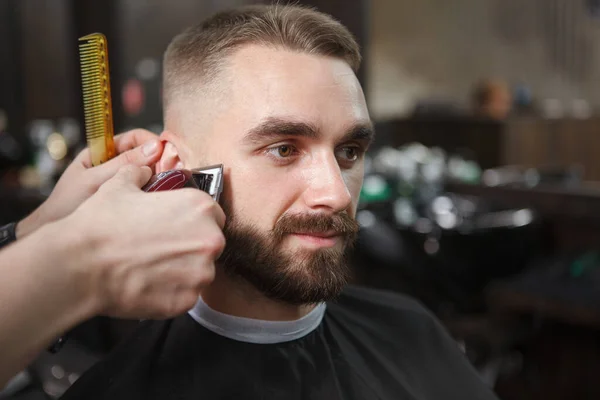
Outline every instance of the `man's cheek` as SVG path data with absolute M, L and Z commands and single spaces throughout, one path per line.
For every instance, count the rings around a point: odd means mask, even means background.
M 347 188 L 351 196 L 352 196 L 353 202 L 358 199 L 363 182 L 363 176 L 362 171 L 350 171 L 344 176 L 344 180 Z

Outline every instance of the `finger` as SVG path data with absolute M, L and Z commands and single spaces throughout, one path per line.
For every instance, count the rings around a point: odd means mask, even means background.
M 213 214 L 220 228 L 223 229 L 226 221 L 226 216 L 223 210 L 220 205 L 217 202 L 213 208 Z
M 186 288 L 170 288 L 166 289 L 162 288 L 148 292 L 144 299 L 145 309 L 143 315 L 148 318 L 159 320 L 173 318 L 186 312 L 193 308 L 199 297 L 199 292 Z
M 158 139 L 157 135 L 149 131 L 142 129 L 133 129 L 133 130 L 114 136 L 115 147 L 118 154 L 122 153 L 129 150 L 133 149 L 146 143 Z
M 152 132 L 142 129 L 136 129 L 114 136 L 114 141 L 117 154 L 124 153 L 150 142 L 158 140 L 158 136 Z M 92 168 L 90 153 L 88 148 L 83 149 L 75 159 L 78 165 L 82 165 L 86 168 Z
M 184 194 L 184 193 L 193 196 L 194 201 L 198 201 L 205 206 L 216 221 L 222 230 L 226 221 L 226 216 L 221 206 L 216 202 L 213 199 L 209 194 L 203 191 L 195 189 L 189 188 L 183 188 L 185 189 L 180 189 L 176 192 L 171 192 L 173 196 L 178 196 Z
M 129 185 L 133 184 L 138 188 L 140 188 L 148 182 L 152 175 L 152 171 L 149 167 L 145 166 L 140 167 L 133 165 L 125 165 L 118 170 L 112 179 L 107 182 L 115 182 L 122 185 Z
M 144 166 L 149 166 L 155 164 L 162 155 L 163 143 L 155 138 L 153 141 L 146 142 L 145 144 L 123 153 L 103 164 L 89 170 L 96 184 L 100 185 L 115 175 L 117 171 L 125 165 Z
M 82 166 L 87 169 L 92 167 L 91 158 L 89 150 L 87 147 L 84 149 L 76 156 L 71 165 Z

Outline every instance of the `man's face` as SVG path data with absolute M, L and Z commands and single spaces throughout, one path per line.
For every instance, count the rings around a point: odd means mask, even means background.
M 191 168 L 216 163 L 224 163 L 225 173 L 222 203 L 228 219 L 225 230 L 227 246 L 218 263 L 231 275 L 244 278 L 271 298 L 294 304 L 312 303 L 331 299 L 340 292 L 347 280 L 346 249 L 353 241 L 358 227 L 354 219 L 363 176 L 363 155 L 372 137 L 371 125 L 362 89 L 348 64 L 339 59 L 250 45 L 243 47 L 230 56 L 227 69 L 218 79 L 222 80 L 218 104 L 196 112 L 211 120 L 203 123 L 182 125 L 188 156 L 182 156 L 184 167 Z

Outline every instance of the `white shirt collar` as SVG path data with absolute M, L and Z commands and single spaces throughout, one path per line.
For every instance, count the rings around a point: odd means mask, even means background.
M 319 303 L 313 310 L 303 317 L 297 320 L 291 321 L 267 321 L 233 316 L 219 312 L 210 308 L 200 297 L 197 303 L 188 313 L 196 322 L 215 333 L 228 338 L 239 341 L 258 344 L 270 344 L 286 342 L 298 339 L 307 335 L 319 326 L 323 318 L 326 308 L 326 303 Z

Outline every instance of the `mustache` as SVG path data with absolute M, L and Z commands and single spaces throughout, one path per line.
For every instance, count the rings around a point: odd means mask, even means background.
M 354 238 L 357 234 L 359 230 L 359 226 L 355 219 L 345 212 L 342 212 L 331 215 L 318 213 L 312 214 L 286 214 L 282 216 L 276 224 L 273 230 L 273 234 L 277 239 L 281 239 L 286 235 L 299 232 L 311 234 L 312 233 L 317 234 L 325 232 L 332 232 L 338 235 L 348 238 Z

